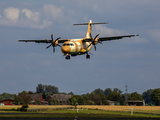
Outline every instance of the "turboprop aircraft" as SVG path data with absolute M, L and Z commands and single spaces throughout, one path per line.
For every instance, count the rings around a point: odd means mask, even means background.
M 20 42 L 28 42 L 43 43 L 47 43 L 51 44 L 44 49 L 47 49 L 52 46 L 53 48 L 53 54 L 55 51 L 55 47 L 57 46 L 61 47 L 61 51 L 64 55 L 67 60 L 70 59 L 70 56 L 74 56 L 86 54 L 86 59 L 90 59 L 89 51 L 91 50 L 91 49 L 93 45 L 96 52 L 96 44 L 100 43 L 101 45 L 103 41 L 106 41 L 117 40 L 128 37 L 131 38 L 129 37 L 140 36 L 138 35 L 128 35 L 120 36 L 104 37 L 97 37 L 101 34 L 98 34 L 93 38 L 91 34 L 92 29 L 92 25 L 104 24 L 108 24 L 106 22 L 100 23 L 92 23 L 92 21 L 91 19 L 89 23 L 72 24 L 75 25 L 88 25 L 88 29 L 85 38 L 75 39 L 61 39 L 61 37 L 58 38 L 54 40 L 53 37 L 53 32 L 51 35 L 51 40 L 45 40 L 47 39 L 41 40 L 17 40 Z M 59 43 L 63 43 L 62 46 L 60 45 L 59 44 Z

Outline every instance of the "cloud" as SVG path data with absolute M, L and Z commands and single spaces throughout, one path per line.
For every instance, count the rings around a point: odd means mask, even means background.
M 99 35 L 104 36 L 111 36 L 120 35 L 127 34 L 123 31 L 120 31 L 115 29 L 107 28 L 104 26 L 100 25 L 96 25 L 95 24 L 94 29 L 97 33 L 102 33 Z
M 39 12 L 33 12 L 27 9 L 23 9 L 22 12 L 26 14 L 24 15 L 30 20 L 32 20 L 37 23 L 39 22 Z
M 4 14 L 7 19 L 12 20 L 18 20 L 20 11 L 18 8 L 10 7 L 8 9 L 7 7 L 4 11 Z
M 59 9 L 58 7 L 51 4 L 46 4 L 45 6 L 44 4 L 43 11 L 46 16 L 53 18 L 51 19 L 63 18 L 63 11 L 60 7 Z
M 28 9 L 20 9 L 12 7 L 9 7 L 3 10 L 3 17 L 0 13 L 0 26 L 10 26 L 23 27 L 34 28 L 39 29 L 46 28 L 52 25 L 53 20 L 57 21 L 58 23 L 63 17 L 63 8 L 60 8 L 51 4 L 46 4 L 48 5 L 44 5 L 42 11 L 35 11 Z

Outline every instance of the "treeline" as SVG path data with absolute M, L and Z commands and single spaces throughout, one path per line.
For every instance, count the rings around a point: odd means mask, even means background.
M 118 104 L 123 105 L 127 104 L 126 100 L 145 100 L 146 105 L 160 105 L 160 88 L 154 89 L 150 89 L 146 91 L 141 94 L 139 94 L 136 92 L 124 94 L 121 93 L 124 92 L 117 88 L 111 89 L 112 88 L 107 88 L 103 90 L 99 88 L 94 90 L 93 92 L 84 94 L 82 95 L 76 95 L 72 92 L 68 93 L 62 92 L 64 93 L 60 93 L 58 87 L 56 87 L 52 85 L 46 85 L 38 84 L 38 86 L 36 88 L 36 92 L 28 91 L 30 92 L 23 91 L 19 93 L 17 94 L 19 95 L 6 93 L 0 94 L 0 100 L 8 99 L 10 98 L 14 98 L 15 105 L 16 104 L 20 104 L 27 103 L 32 99 L 30 98 L 29 98 L 28 94 L 42 94 L 43 99 L 45 99 L 49 96 L 55 94 L 67 94 L 72 95 L 72 98 L 69 99 L 70 104 L 75 105 L 75 104 L 84 105 L 84 104 L 89 105 L 107 105 L 110 103 L 107 101 L 118 101 L 117 105 Z
M 6 99 L 14 98 L 14 97 L 16 94 L 3 93 L 1 94 L 0 95 L 0 101 Z

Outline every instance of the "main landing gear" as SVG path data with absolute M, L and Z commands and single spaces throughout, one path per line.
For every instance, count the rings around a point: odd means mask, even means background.
M 86 59 L 90 59 L 90 55 L 88 53 L 86 56 Z
M 68 61 L 70 58 L 70 56 L 68 55 L 65 57 Z

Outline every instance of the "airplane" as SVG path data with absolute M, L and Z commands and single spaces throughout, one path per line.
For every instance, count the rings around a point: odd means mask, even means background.
M 61 52 L 66 56 L 65 59 L 69 60 L 71 55 L 73 57 L 78 55 L 82 55 L 86 54 L 86 59 L 90 59 L 89 51 L 90 51 L 93 45 L 96 52 L 96 46 L 99 42 L 101 45 L 103 41 L 119 40 L 120 39 L 128 37 L 131 38 L 129 37 L 140 36 L 138 35 L 128 35 L 120 36 L 104 37 L 97 37 L 101 34 L 98 34 L 93 38 L 91 34 L 92 30 L 92 25 L 107 24 L 108 24 L 107 22 L 95 23 L 92 22 L 92 20 L 90 20 L 89 23 L 72 24 L 75 25 L 88 25 L 88 29 L 85 38 L 75 39 L 61 39 L 61 37 L 57 38 L 58 39 L 53 39 L 53 32 L 51 35 L 51 40 L 43 39 L 45 40 L 17 40 L 20 42 L 27 42 L 44 43 L 49 43 L 51 44 L 44 49 L 47 49 L 52 46 L 53 48 L 53 54 L 55 51 L 55 47 L 57 46 L 61 47 Z M 62 46 L 60 45 L 59 44 L 59 43 L 63 43 Z

